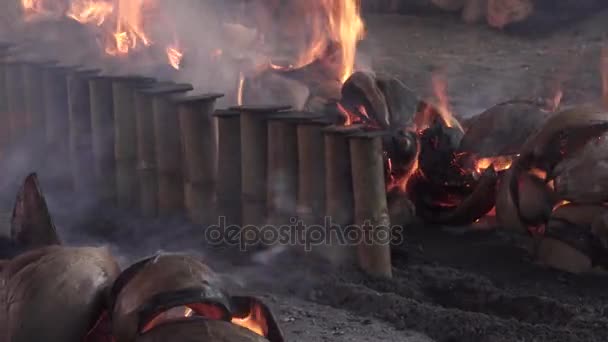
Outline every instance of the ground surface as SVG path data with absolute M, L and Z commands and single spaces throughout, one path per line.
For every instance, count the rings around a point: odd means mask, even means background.
M 192 251 L 203 254 L 239 291 L 252 291 L 262 294 L 274 308 L 290 341 L 429 341 L 449 342 L 578 341 L 608 341 L 608 275 L 573 276 L 545 269 L 532 263 L 516 235 L 492 232 L 462 233 L 423 226 L 408 227 L 407 244 L 394 248 L 394 279 L 390 281 L 370 280 L 353 270 L 336 270 L 327 263 L 286 251 L 263 265 L 235 265 L 236 253 L 221 253 L 203 246 L 204 233 L 175 221 L 154 224 L 135 220 L 117 219 L 117 213 L 95 211 L 93 216 L 71 200 L 50 198 L 50 206 L 68 243 L 110 243 L 124 264 L 144 255 L 160 250 Z M 374 70 L 393 73 L 422 94 L 428 94 L 431 71 L 437 67 L 445 70 L 449 83 L 449 93 L 457 113 L 470 115 L 494 104 L 515 97 L 537 97 L 554 84 L 563 82 L 565 101 L 572 103 L 600 98 L 599 49 L 605 35 L 608 13 L 604 13 L 553 36 L 533 41 L 508 36 L 483 28 L 466 26 L 452 18 L 415 18 L 399 16 L 368 17 L 369 35 L 363 49 Z

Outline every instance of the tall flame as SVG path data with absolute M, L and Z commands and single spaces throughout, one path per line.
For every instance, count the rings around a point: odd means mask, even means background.
M 143 13 L 148 0 L 118 0 L 116 16 L 116 28 L 113 34 L 113 38 L 106 47 L 106 53 L 113 55 L 124 55 L 129 53 L 131 49 L 135 49 L 140 42 L 146 46 L 150 46 L 151 42 L 144 29 L 144 18 Z
M 113 3 L 108 1 L 92 0 L 73 0 L 66 15 L 71 18 L 83 24 L 93 23 L 98 26 L 101 26 L 105 21 L 107 17 L 113 13 L 114 9 Z

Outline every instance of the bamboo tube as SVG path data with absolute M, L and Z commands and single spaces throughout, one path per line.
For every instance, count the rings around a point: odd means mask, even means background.
M 45 174 L 51 183 L 61 189 L 72 189 L 73 185 L 68 166 L 70 162 L 69 153 L 69 112 L 67 82 L 67 76 L 70 68 L 57 66 L 48 66 L 44 68 L 43 80 L 44 105 L 47 152 L 47 162 L 44 169 Z
M 157 169 L 158 185 L 157 201 L 158 205 L 158 213 L 163 216 L 170 215 L 181 214 L 184 209 L 184 190 L 182 148 L 180 138 L 180 131 L 177 105 L 173 99 L 176 94 L 186 92 L 192 90 L 192 85 L 172 85 L 165 89 L 161 88 L 152 89 L 144 92 L 153 95 L 153 102 L 154 140 L 155 144 L 156 156 L 155 160 Z
M 3 60 L 0 64 L 0 122 L 4 123 L 0 127 L 0 160 L 4 160 L 8 149 L 10 145 L 10 113 L 8 108 L 7 77 L 7 65 Z
M 223 218 L 227 225 L 241 225 L 242 206 L 241 201 L 241 181 L 242 183 L 241 169 L 240 112 L 227 110 L 218 111 L 213 115 L 217 118 L 218 128 L 218 158 L 216 196 L 217 198 L 217 210 L 218 216 Z
M 181 138 L 181 143 L 183 150 L 185 186 L 185 205 L 190 220 L 197 224 L 203 224 L 211 218 L 213 213 L 215 188 L 217 143 L 216 134 L 212 116 L 216 100 L 224 95 L 218 94 L 208 94 L 182 98 L 178 101 Z
M 384 167 L 382 143 L 382 132 L 367 132 L 350 136 L 350 152 L 352 164 L 352 176 L 355 205 L 355 223 L 361 230 L 363 239 L 357 247 L 357 253 L 360 267 L 368 274 L 375 277 L 391 278 L 392 274 L 390 250 L 391 235 L 384 174 Z
M 137 205 L 139 191 L 138 187 L 139 183 L 137 176 L 137 136 L 135 106 L 135 95 L 136 89 L 152 85 L 154 79 L 135 76 L 127 77 L 114 78 L 112 85 L 113 96 L 114 124 L 114 154 L 116 165 L 116 194 L 118 207 L 122 209 L 134 209 Z
M 156 165 L 156 154 L 154 134 L 153 103 L 153 94 L 146 93 L 156 88 L 167 87 L 172 82 L 166 83 L 157 83 L 149 88 L 139 89 L 135 94 L 135 102 L 137 146 L 137 173 L 139 181 L 139 208 L 143 216 L 152 217 L 156 215 L 158 210 L 157 199 L 158 195 L 158 185 Z
M 273 116 L 268 119 L 268 171 L 267 198 L 269 223 L 278 224 L 282 224 L 289 223 L 289 220 L 296 217 L 296 210 L 298 187 L 298 144 L 297 127 L 299 123 L 312 117 L 319 117 L 318 115 L 314 116 L 312 113 L 298 112 L 290 112 Z
M 23 63 L 12 61 L 4 65 L 6 66 L 5 72 L 7 91 L 7 105 L 9 116 L 10 141 L 12 146 L 20 143 L 25 135 L 28 119 L 28 117 L 25 102 L 25 96 L 24 81 L 22 73 Z
M 354 221 L 354 203 L 350 154 L 350 149 L 347 135 L 355 133 L 361 130 L 360 126 L 352 125 L 354 126 L 331 126 L 323 130 L 324 134 L 325 160 L 326 169 L 325 178 L 326 201 L 325 205 L 325 215 L 329 218 L 336 224 L 342 226 L 351 225 Z
M 268 132 L 266 119 L 284 110 L 288 110 L 290 107 L 247 107 L 244 106 L 232 108 L 241 112 L 241 124 L 240 128 L 241 138 L 241 165 L 243 172 L 241 172 L 242 200 L 242 220 L 244 225 L 260 225 L 265 224 L 267 211 L 266 194 L 267 188 Z
M 93 182 L 94 178 L 90 171 L 91 167 L 94 163 L 92 142 L 90 90 L 88 85 L 89 79 L 97 74 L 99 70 L 79 70 L 70 73 L 67 80 L 68 92 L 69 124 L 70 138 L 69 136 L 71 173 L 75 191 L 82 194 L 86 194 L 93 189 Z
M 114 115 L 113 108 L 112 77 L 108 76 L 98 76 L 89 79 L 90 102 L 91 108 L 91 121 L 92 143 L 94 163 L 95 188 L 101 202 L 107 205 L 115 205 L 116 201 L 116 180 L 115 161 L 113 153 L 114 145 Z
M 31 122 L 28 128 L 28 141 L 37 137 L 44 137 L 45 133 L 45 109 L 44 102 L 43 81 L 44 65 L 36 63 L 23 63 L 24 91 L 24 99 L 25 107 Z M 44 146 L 45 141 L 41 141 L 39 145 Z
M 297 212 L 298 218 L 303 221 L 306 225 L 318 224 L 322 222 L 325 211 L 325 158 L 323 158 L 325 151 L 323 129 L 329 125 L 328 120 L 316 119 L 300 122 L 297 127 L 298 153 L 298 177 Z

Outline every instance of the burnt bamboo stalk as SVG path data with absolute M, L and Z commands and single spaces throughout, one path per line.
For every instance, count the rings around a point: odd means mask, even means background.
M 269 222 L 279 224 L 288 223 L 291 218 L 297 217 L 298 177 L 299 168 L 298 139 L 298 123 L 312 119 L 320 116 L 304 112 L 289 112 L 279 115 L 272 116 L 268 120 L 268 173 L 267 196 Z
M 333 223 L 343 227 L 353 224 L 354 220 L 354 198 L 352 180 L 352 173 L 349 142 L 347 136 L 360 130 L 359 126 L 331 126 L 323 130 L 324 138 L 324 160 L 326 168 L 325 175 L 325 216 L 330 219 Z
M 317 119 L 300 122 L 297 127 L 298 153 L 298 182 L 297 205 L 297 212 L 298 218 L 308 225 L 317 224 L 322 222 L 325 211 L 325 160 L 323 157 L 325 152 L 323 130 L 328 124 L 325 120 Z
M 244 225 L 261 225 L 266 223 L 267 204 L 266 200 L 266 196 L 268 181 L 268 135 L 267 120 L 270 116 L 275 115 L 281 111 L 289 109 L 289 107 L 256 107 L 242 106 L 233 108 L 241 112 L 241 131 L 241 165 L 243 172 L 241 172 L 242 200 L 242 220 Z
M 68 92 L 69 124 L 70 138 L 69 136 L 71 173 L 75 191 L 82 194 L 87 193 L 93 189 L 93 182 L 94 178 L 91 172 L 91 167 L 94 163 L 92 143 L 91 110 L 89 79 L 97 75 L 98 70 L 77 70 L 69 74 L 67 81 Z
M 143 216 L 150 217 L 156 216 L 158 212 L 158 180 L 156 164 L 156 152 L 154 134 L 153 97 L 159 93 L 153 91 L 173 83 L 157 83 L 150 87 L 137 89 L 135 96 L 136 129 L 137 141 L 137 174 L 139 182 L 138 190 L 139 190 L 138 198 L 140 212 Z
M 10 144 L 10 118 L 8 108 L 8 102 L 6 77 L 6 73 L 7 67 L 3 60 L 0 64 L 0 120 L 3 124 L 0 127 L 0 160 L 4 159 Z
M 95 190 L 101 203 L 107 205 L 116 205 L 116 176 L 115 161 L 113 152 L 114 146 L 114 119 L 113 104 L 112 77 L 108 76 L 98 76 L 89 79 L 91 122 L 92 144 L 94 163 Z
M 159 88 L 148 92 L 153 95 L 153 99 L 152 103 L 153 107 L 154 137 L 156 156 L 155 160 L 157 169 L 158 185 L 157 199 L 159 215 L 167 216 L 181 214 L 184 209 L 184 188 L 183 165 L 182 151 L 177 103 L 174 101 L 177 94 L 192 90 L 192 85 L 173 85 L 166 89 Z
M 391 278 L 392 274 L 390 250 L 391 235 L 384 174 L 384 167 L 382 143 L 382 132 L 358 133 L 349 137 L 353 188 L 355 203 L 355 224 L 359 229 L 363 238 L 357 247 L 359 266 L 368 274 L 375 277 Z
M 216 193 L 217 203 L 217 214 L 224 219 L 227 225 L 240 225 L 242 212 L 241 195 L 241 184 L 242 180 L 241 169 L 240 112 L 228 110 L 217 111 L 214 115 L 217 119 L 218 133 L 218 154 L 217 177 Z
M 67 76 L 70 71 L 68 67 L 52 66 L 48 66 L 44 68 L 43 77 L 43 83 L 45 123 L 47 152 L 47 161 L 42 175 L 46 176 L 50 183 L 60 189 L 71 190 L 73 186 L 68 166 L 70 162 L 69 151 L 69 112 L 67 82 Z
M 37 63 L 23 63 L 24 91 L 25 107 L 31 122 L 28 128 L 28 140 L 30 140 L 45 136 L 45 109 L 44 102 L 43 81 L 44 65 Z M 45 141 L 40 141 L 36 144 L 38 148 L 45 146 Z
M 25 134 L 28 120 L 27 111 L 25 103 L 25 89 L 24 80 L 22 74 L 23 63 L 12 61 L 5 65 L 6 67 L 5 73 L 7 90 L 7 105 L 9 121 L 8 119 L 10 142 L 12 146 L 14 146 L 21 143 Z
M 181 143 L 183 152 L 185 187 L 185 206 L 190 220 L 197 224 L 203 224 L 211 218 L 213 213 L 216 178 L 217 150 L 216 132 L 213 120 L 213 114 L 216 100 L 224 95 L 218 94 L 204 94 L 206 95 L 184 97 L 178 100 L 178 107 L 181 137 Z
M 117 206 L 122 209 L 133 209 L 137 207 L 139 188 L 139 182 L 137 178 L 137 136 L 135 106 L 135 95 L 137 88 L 149 86 L 154 80 L 149 78 L 145 78 L 136 76 L 131 77 L 126 77 L 114 78 L 112 85 L 113 94 L 114 128 L 114 154 L 116 166 L 116 186 Z

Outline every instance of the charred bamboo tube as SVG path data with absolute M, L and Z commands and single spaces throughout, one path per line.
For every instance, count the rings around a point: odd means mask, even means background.
M 354 223 L 354 204 L 350 150 L 349 143 L 347 135 L 359 131 L 362 127 L 353 125 L 354 126 L 332 126 L 323 130 L 324 134 L 325 162 L 326 169 L 325 178 L 325 216 L 331 219 L 333 223 L 342 226 L 346 226 Z
M 124 209 L 134 209 L 137 205 L 137 199 L 139 192 L 138 187 L 139 183 L 137 177 L 137 145 L 135 103 L 135 93 L 137 88 L 149 86 L 154 81 L 153 79 L 135 76 L 131 77 L 123 77 L 114 79 L 112 85 L 113 94 L 114 126 L 114 154 L 116 165 L 116 188 L 117 203 L 118 207 Z
M 5 65 L 6 69 L 5 71 L 7 91 L 7 105 L 9 116 L 9 125 L 10 133 L 9 133 L 11 145 L 19 144 L 25 135 L 28 118 L 25 102 L 25 90 L 24 79 L 22 73 L 23 63 L 15 62 L 10 62 Z
M 69 136 L 71 173 L 75 191 L 79 193 L 84 194 L 93 189 L 93 177 L 90 171 L 91 165 L 94 165 L 92 142 L 91 113 L 90 92 L 88 84 L 90 78 L 95 76 L 98 72 L 97 70 L 78 70 L 69 74 L 67 80 L 68 92 L 69 124 L 70 138 Z
M 165 87 L 170 84 L 174 83 L 158 83 L 148 88 L 140 88 L 135 94 L 136 131 L 137 139 L 137 173 L 139 181 L 139 208 L 143 216 L 152 217 L 156 215 L 158 211 L 157 196 L 158 198 L 158 181 L 156 165 L 156 152 L 154 134 L 153 96 L 158 93 L 151 92 L 155 89 Z
M 328 125 L 327 121 L 319 119 L 304 121 L 298 124 L 297 128 L 298 152 L 298 182 L 297 205 L 297 212 L 298 218 L 308 225 L 321 223 L 325 212 L 325 160 L 322 156 L 325 154 L 324 145 L 324 138 L 322 130 Z
M 158 190 L 157 197 L 159 214 L 164 216 L 169 215 L 180 214 L 184 209 L 184 189 L 182 149 L 180 135 L 179 119 L 178 114 L 177 105 L 174 101 L 175 95 L 181 92 L 186 92 L 192 90 L 192 85 L 173 85 L 168 87 L 173 90 L 159 88 L 148 92 L 154 94 L 153 105 L 154 137 L 156 153 L 156 162 L 158 182 Z
M 0 160 L 4 159 L 10 144 L 10 119 L 8 105 L 8 94 L 7 81 L 7 65 L 3 60 L 0 64 L 0 122 L 3 122 L 5 124 L 0 125 Z
M 116 176 L 115 161 L 113 153 L 114 145 L 114 115 L 113 106 L 112 77 L 108 76 L 99 76 L 89 79 L 90 102 L 91 112 L 91 122 L 92 144 L 94 163 L 95 188 L 100 201 L 104 204 L 109 205 L 115 205 L 116 201 Z
M 267 193 L 268 215 L 270 223 L 282 224 L 288 223 L 291 218 L 295 218 L 297 214 L 298 174 L 299 169 L 298 152 L 298 123 L 311 118 L 320 116 L 315 116 L 311 113 L 299 112 L 289 112 L 287 113 L 273 116 L 268 119 L 268 176 Z
M 213 124 L 213 113 L 216 100 L 224 95 L 218 94 L 208 94 L 199 96 L 185 97 L 178 101 L 181 138 L 181 144 L 183 148 L 185 187 L 185 204 L 188 215 L 191 221 L 197 224 L 202 224 L 210 219 L 213 212 L 215 188 L 217 148 L 216 130 Z
M 46 175 L 50 182 L 59 188 L 71 190 L 73 186 L 68 166 L 70 162 L 69 153 L 69 112 L 67 82 L 68 68 L 56 66 L 49 66 L 44 69 L 43 80 L 44 105 L 47 152 L 47 164 L 44 170 Z
M 241 170 L 240 112 L 236 111 L 225 110 L 223 111 L 216 111 L 215 115 L 218 125 L 218 155 L 217 178 L 216 192 L 217 202 L 217 214 L 224 219 L 227 225 L 241 225 L 242 206 L 241 201 L 241 183 L 242 181 Z
M 268 151 L 268 132 L 266 120 L 271 116 L 275 115 L 281 111 L 289 109 L 289 107 L 234 107 L 241 112 L 241 165 L 243 172 L 241 172 L 242 200 L 243 209 L 242 218 L 244 224 L 251 225 L 260 225 L 265 223 L 267 210 L 266 196 L 268 175 L 267 171 Z
M 24 88 L 25 108 L 31 121 L 28 130 L 28 140 L 30 140 L 45 136 L 45 109 L 44 102 L 43 81 L 44 65 L 36 63 L 24 63 L 23 66 Z M 36 145 L 41 146 L 45 146 L 45 141 L 39 141 Z
M 287 119 L 271 118 L 268 122 L 268 173 L 267 177 L 268 181 L 267 186 L 267 212 L 269 223 L 277 224 L 288 223 L 289 217 L 295 217 L 296 211 L 297 185 L 298 160 L 297 147 L 297 129 L 296 125 Z
M 352 172 L 353 189 L 355 202 L 355 223 L 360 228 L 362 239 L 357 248 L 357 253 L 360 267 L 371 276 L 388 278 L 392 278 L 392 273 L 390 251 L 391 233 L 384 176 L 384 167 L 382 143 L 382 132 L 368 132 L 353 135 L 349 137 Z

